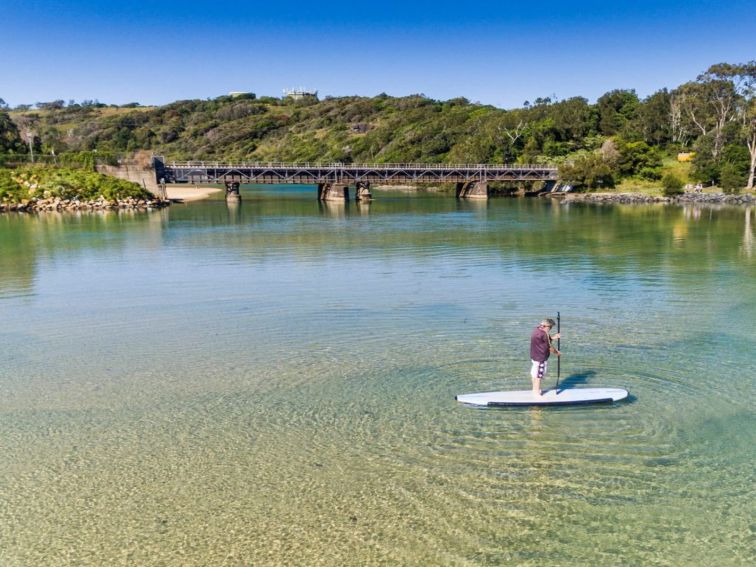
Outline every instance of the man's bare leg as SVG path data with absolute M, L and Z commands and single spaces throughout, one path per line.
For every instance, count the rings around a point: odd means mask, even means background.
M 538 397 L 542 397 L 541 386 L 541 378 L 534 377 L 530 377 L 532 378 L 533 392 L 534 396 Z

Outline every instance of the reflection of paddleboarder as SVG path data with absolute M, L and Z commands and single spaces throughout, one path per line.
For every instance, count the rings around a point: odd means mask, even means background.
M 530 349 L 530 356 L 532 364 L 531 371 L 533 394 L 539 397 L 542 395 L 541 386 L 541 381 L 545 377 L 548 366 L 548 359 L 551 353 L 553 353 L 560 357 L 561 353 L 552 345 L 552 340 L 559 339 L 561 334 L 549 335 L 549 331 L 554 327 L 555 323 L 553 319 L 544 319 L 534 330 L 531 336 Z

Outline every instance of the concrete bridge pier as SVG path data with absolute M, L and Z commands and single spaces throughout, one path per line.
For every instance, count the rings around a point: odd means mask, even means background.
M 336 183 L 332 184 L 328 183 L 318 184 L 318 199 L 322 201 L 330 201 L 347 202 L 349 199 L 349 185 Z
M 241 200 L 240 189 L 240 183 L 232 181 L 225 181 L 225 194 L 227 202 L 238 202 Z
M 368 182 L 357 182 L 356 187 L 356 201 L 368 202 L 372 200 L 372 195 L 370 191 L 370 186 Z
M 457 183 L 456 190 L 456 194 L 457 198 L 480 199 L 488 199 L 488 183 L 483 181 L 478 181 L 476 182 L 471 182 Z

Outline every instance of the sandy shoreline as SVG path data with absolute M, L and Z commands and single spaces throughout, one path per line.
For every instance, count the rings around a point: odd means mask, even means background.
M 224 189 L 216 187 L 184 186 L 166 185 L 166 194 L 168 199 L 173 200 L 180 200 L 185 202 L 205 199 L 215 193 L 222 192 Z

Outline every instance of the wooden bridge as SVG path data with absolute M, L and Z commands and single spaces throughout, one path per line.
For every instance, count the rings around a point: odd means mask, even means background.
M 526 182 L 555 182 L 558 174 L 556 167 L 544 165 L 437 164 L 355 164 L 333 163 L 227 163 L 200 161 L 166 162 L 162 157 L 155 156 L 153 162 L 157 181 L 160 185 L 169 183 L 206 184 L 225 184 L 228 198 L 239 198 L 239 185 L 244 184 L 306 184 L 318 186 L 318 198 L 322 200 L 347 200 L 349 196 L 349 186 L 355 186 L 357 200 L 370 199 L 370 185 L 374 183 L 383 185 L 400 184 L 456 183 L 458 198 L 488 198 L 488 182 L 495 181 Z

